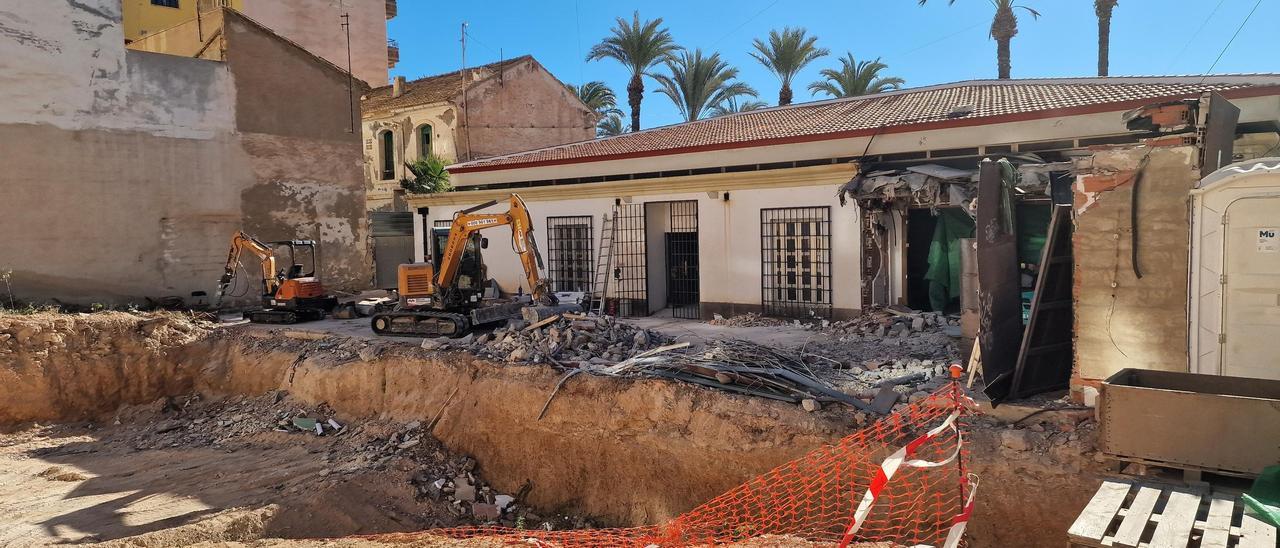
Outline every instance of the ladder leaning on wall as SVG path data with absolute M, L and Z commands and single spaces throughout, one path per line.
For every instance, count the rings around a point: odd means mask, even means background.
M 596 269 L 591 287 L 592 303 L 590 311 L 598 315 L 603 315 L 605 310 L 605 301 L 608 290 L 608 283 L 612 266 L 612 245 L 616 230 L 612 213 L 604 213 L 602 217 L 602 227 Z

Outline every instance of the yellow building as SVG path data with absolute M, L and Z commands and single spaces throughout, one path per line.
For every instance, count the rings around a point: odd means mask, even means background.
M 147 35 L 176 25 L 195 18 L 197 13 L 197 7 L 201 11 L 208 11 L 219 7 L 226 6 L 242 11 L 243 0 L 123 0 L 122 4 L 123 10 L 124 30 L 126 41 L 134 41 Z

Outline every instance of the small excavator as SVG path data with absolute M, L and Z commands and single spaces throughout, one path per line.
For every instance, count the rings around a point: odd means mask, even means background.
M 290 324 L 321 319 L 337 305 L 337 298 L 328 294 L 316 275 L 316 243 L 311 240 L 291 240 L 272 242 L 263 242 L 239 230 L 233 237 L 224 272 L 220 279 L 214 303 L 215 310 L 219 307 L 223 298 L 235 280 L 240 264 L 240 257 L 246 251 L 259 259 L 262 274 L 261 285 L 262 309 L 245 312 L 245 317 L 254 323 Z M 275 249 L 288 247 L 290 268 L 277 270 Z M 296 263 L 300 250 L 304 250 L 310 261 L 310 270 L 304 270 L 304 265 Z
M 398 303 L 393 310 L 376 314 L 372 317 L 371 326 L 376 335 L 427 337 L 463 337 L 472 327 L 521 316 L 521 309 L 532 304 L 540 306 L 556 306 L 558 302 L 548 283 L 539 273 L 543 263 L 533 235 L 533 223 L 525 203 L 516 193 L 509 196 L 509 210 L 504 213 L 476 213 L 500 203 L 497 199 L 460 211 L 454 215 L 447 239 L 436 265 L 429 263 L 402 264 L 398 269 Z M 519 300 L 496 303 L 482 299 L 487 272 L 480 255 L 480 249 L 487 247 L 487 239 L 479 238 L 479 231 L 505 225 L 511 227 L 513 249 L 519 257 L 529 286 L 532 303 Z

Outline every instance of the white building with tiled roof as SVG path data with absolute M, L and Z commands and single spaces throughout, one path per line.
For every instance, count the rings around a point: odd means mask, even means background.
M 923 196 L 932 180 L 906 168 L 938 174 L 975 170 L 980 159 L 1034 154 L 1045 163 L 1066 160 L 1093 145 L 1133 143 L 1143 136 L 1127 129 L 1123 113 L 1140 106 L 1219 93 L 1240 108 L 1237 155 L 1259 154 L 1276 143 L 1280 116 L 1280 74 L 1195 77 L 1132 77 L 969 81 L 754 111 L 459 163 L 450 167 L 455 193 L 409 197 L 416 213 L 416 260 L 430 256 L 433 237 L 461 209 L 518 191 L 535 214 L 535 233 L 557 290 L 588 291 L 606 276 L 610 310 L 621 315 L 667 314 L 704 318 L 748 312 L 800 317 L 843 318 L 870 304 L 898 303 L 928 309 L 930 287 L 918 264 L 942 213 L 962 206 L 963 194 Z M 860 171 L 902 174 L 904 194 L 871 204 L 861 201 L 842 206 L 836 190 Z M 522 279 L 516 256 L 503 244 L 484 251 L 490 273 L 506 291 L 519 291 Z M 1053 201 L 1048 184 L 1020 203 L 1046 209 Z M 1070 203 L 1070 173 L 1058 173 L 1053 186 Z M 612 242 L 602 253 L 601 236 Z

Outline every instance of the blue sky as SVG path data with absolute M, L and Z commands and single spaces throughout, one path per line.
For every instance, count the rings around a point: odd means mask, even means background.
M 584 62 L 586 51 L 607 34 L 617 16 L 629 17 L 638 8 L 642 18 L 662 17 L 679 45 L 717 52 L 740 71 L 740 79 L 755 87 L 769 104 L 776 103 L 778 80 L 749 55 L 752 39 L 787 25 L 806 27 L 832 54 L 811 64 L 795 79 L 795 103 L 812 100 L 805 86 L 818 78 L 819 69 L 838 64 L 837 57 L 850 50 L 857 59 L 880 57 L 889 67 L 888 74 L 905 78 L 909 87 L 996 76 L 995 43 L 986 35 L 993 11 L 989 0 L 960 0 L 948 7 L 946 0 L 933 0 L 922 8 L 913 0 L 741 0 L 730 2 L 656 0 L 641 2 L 566 0 L 453 2 L 399 0 L 399 16 L 388 23 L 390 37 L 400 43 L 401 61 L 391 73 L 411 78 L 457 70 L 461 64 L 459 36 L 461 22 L 468 22 L 467 65 L 476 65 L 530 53 L 566 84 L 600 79 L 615 89 L 624 104 L 628 72 L 613 61 Z M 1257 0 L 1121 0 L 1112 20 L 1111 75 L 1200 74 L 1209 69 Z M 1090 76 L 1096 74 L 1096 20 L 1090 0 L 1022 0 L 1043 15 L 1037 20 L 1019 9 L 1019 33 L 1012 45 L 1012 77 Z M 1212 72 L 1280 72 L 1280 34 L 1274 23 L 1280 19 L 1280 0 L 1263 0 Z M 682 120 L 669 100 L 653 91 L 657 85 L 647 78 L 642 112 L 642 128 L 670 124 Z

